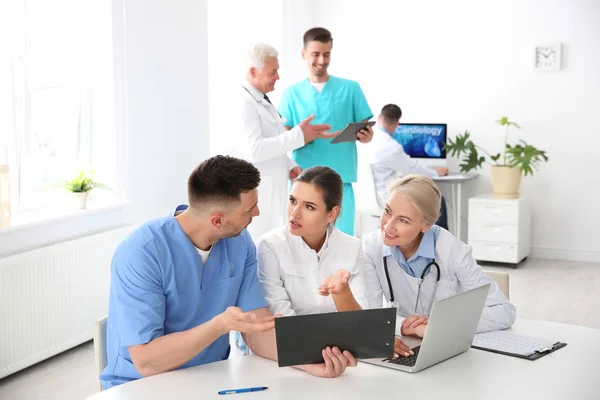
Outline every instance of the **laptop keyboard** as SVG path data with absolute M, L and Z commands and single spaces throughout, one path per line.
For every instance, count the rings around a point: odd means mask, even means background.
M 382 361 L 391 363 L 399 365 L 411 367 L 415 365 L 416 363 L 419 352 L 421 346 L 416 347 L 411 350 L 415 353 L 413 355 L 406 357 L 399 356 L 398 358 L 389 357 L 383 360 Z

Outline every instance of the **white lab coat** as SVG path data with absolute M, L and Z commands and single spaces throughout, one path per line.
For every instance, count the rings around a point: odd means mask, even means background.
M 330 225 L 325 243 L 318 254 L 307 245 L 300 236 L 290 234 L 286 225 L 273 231 L 260 238 L 257 244 L 258 264 L 258 277 L 263 287 L 266 300 L 272 313 L 280 313 L 284 316 L 335 312 L 336 308 L 331 295 L 326 297 L 319 294 L 317 290 L 325 278 L 340 269 L 345 269 L 352 274 L 349 285 L 356 300 L 362 308 L 369 308 L 365 293 L 363 258 L 360 239 L 345 234 L 334 227 Z
M 258 89 L 248 82 L 244 82 L 239 88 L 237 106 L 232 108 L 232 122 L 231 155 L 249 161 L 259 169 L 261 176 L 261 183 L 258 189 L 258 205 L 260 213 L 247 228 L 251 235 L 255 240 L 265 233 L 286 223 L 285 217 L 288 195 L 288 182 L 290 170 L 297 165 L 288 157 L 287 153 L 304 145 L 304 137 L 301 129 L 296 127 L 289 131 L 284 130 L 282 120 L 274 106 L 264 99 L 263 95 Z
M 422 285 L 417 314 L 424 315 L 423 309 L 428 311 L 433 300 L 437 301 L 486 284 L 491 284 L 477 332 L 483 332 L 508 328 L 515 322 L 516 309 L 499 289 L 496 283 L 486 275 L 473 257 L 471 248 L 441 227 L 435 247 L 435 257 L 441 271 L 441 277 L 434 297 L 433 292 L 436 271 L 435 267 L 425 278 Z M 391 306 L 389 288 L 384 270 L 384 265 L 382 256 L 383 246 L 381 231 L 378 230 L 363 236 L 363 250 L 365 261 L 365 284 L 370 308 L 378 308 Z M 400 335 L 400 326 L 405 317 L 415 314 L 415 306 L 419 277 L 415 278 L 407 274 L 390 255 L 387 259 L 390 279 L 395 299 L 398 303 L 396 333 Z
M 433 169 L 419 164 L 406 153 L 401 144 L 394 140 L 389 133 L 385 132 L 379 126 L 375 126 L 373 138 L 370 142 L 360 146 L 361 155 L 371 167 L 378 203 L 382 208 L 385 204 L 389 184 L 393 179 L 410 174 L 418 174 L 433 178 L 438 176 L 437 172 Z

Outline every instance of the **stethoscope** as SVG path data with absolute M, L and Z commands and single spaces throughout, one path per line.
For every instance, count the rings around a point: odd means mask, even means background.
M 281 115 L 277 110 L 272 104 L 270 100 L 265 99 L 269 104 L 277 113 L 280 119 L 284 122 Z M 245 86 L 241 85 L 241 86 L 250 96 L 256 100 L 256 99 L 254 96 Z M 264 106 L 266 106 L 266 104 L 262 103 L 262 100 L 257 100 L 257 102 L 261 102 Z M 264 95 L 265 97 L 267 96 L 265 95 Z
M 441 274 L 440 268 L 435 259 L 427 264 L 422 273 L 419 280 L 416 300 L 414 310 L 414 314 L 418 315 L 418 306 L 422 284 L 426 275 L 430 272 L 432 266 L 436 268 L 437 272 L 437 276 L 435 282 L 430 304 L 428 309 L 426 315 L 429 315 L 435 298 L 436 293 Z M 390 296 L 390 304 L 395 308 L 399 308 L 399 303 L 395 300 L 392 286 L 388 269 L 387 262 L 387 257 L 383 257 L 384 269 L 388 285 Z

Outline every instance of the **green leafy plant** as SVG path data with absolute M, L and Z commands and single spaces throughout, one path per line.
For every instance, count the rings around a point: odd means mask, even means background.
M 458 135 L 455 140 L 449 139 L 445 147 L 446 151 L 453 157 L 462 157 L 460 165 L 461 171 L 466 172 L 482 167 L 483 163 L 496 166 L 520 167 L 521 172 L 525 175 L 533 175 L 534 170 L 538 170 L 541 163 L 549 160 L 545 151 L 540 150 L 520 139 L 520 144 L 512 146 L 508 142 L 508 136 L 510 127 L 521 128 L 517 123 L 509 120 L 508 117 L 503 117 L 495 122 L 501 126 L 506 128 L 504 146 L 504 151 L 501 153 L 491 154 L 482 148 L 474 144 L 468 131 Z M 491 162 L 486 159 L 489 158 Z
M 94 179 L 94 171 L 89 169 L 83 169 L 78 172 L 76 176 L 61 183 L 56 186 L 62 187 L 71 192 L 77 193 L 81 193 L 88 192 L 95 188 L 100 188 L 110 190 L 110 188 L 102 183 L 98 182 Z

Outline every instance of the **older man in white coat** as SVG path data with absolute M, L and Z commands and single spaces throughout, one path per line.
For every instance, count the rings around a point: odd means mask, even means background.
M 233 109 L 233 155 L 251 162 L 258 168 L 261 174 L 261 183 L 258 189 L 260 215 L 254 219 L 248 230 L 255 241 L 263 234 L 270 230 L 285 225 L 285 212 L 287 205 L 288 179 L 293 179 L 301 173 L 301 168 L 288 157 L 287 153 L 303 146 L 318 138 L 330 138 L 336 133 L 327 133 L 331 126 L 325 124 L 311 125 L 310 122 L 314 116 L 308 118 L 289 131 L 284 130 L 282 119 L 266 94 L 273 91 L 279 76 L 278 71 L 279 67 L 277 50 L 268 44 L 261 43 L 254 46 L 248 55 L 248 67 L 245 80 L 240 87 L 237 107 Z

